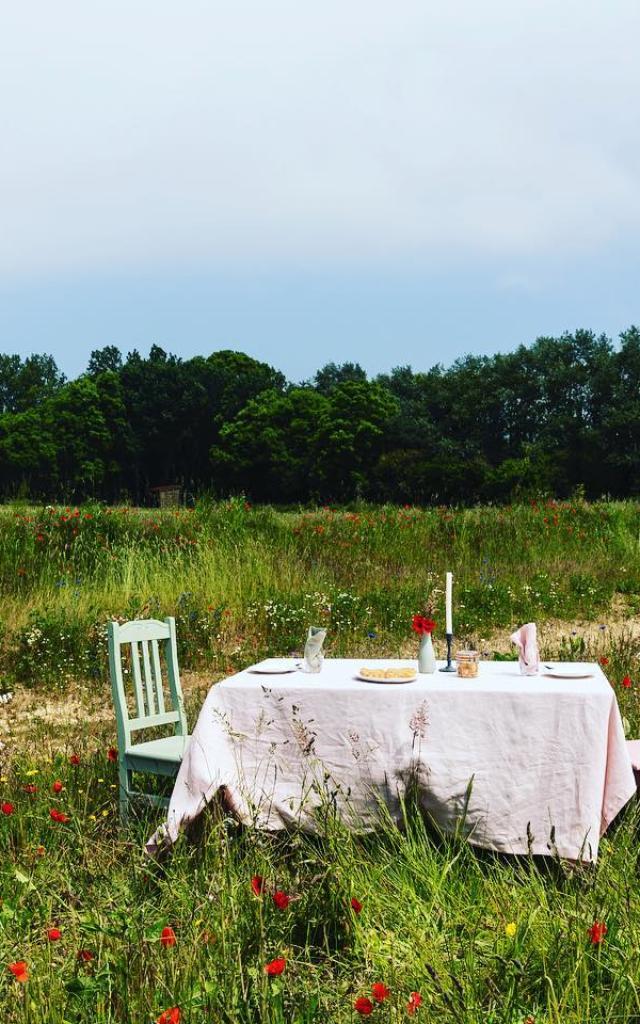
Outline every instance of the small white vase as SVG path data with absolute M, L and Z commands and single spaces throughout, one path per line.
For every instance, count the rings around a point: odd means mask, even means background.
M 426 633 L 421 637 L 418 659 L 418 671 L 422 674 L 430 674 L 435 673 L 437 666 L 433 646 L 431 633 Z

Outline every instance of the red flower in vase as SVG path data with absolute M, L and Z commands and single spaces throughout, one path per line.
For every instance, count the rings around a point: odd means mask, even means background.
M 413 631 L 421 635 L 432 634 L 436 627 L 436 623 L 433 619 L 420 615 L 413 615 L 412 626 Z

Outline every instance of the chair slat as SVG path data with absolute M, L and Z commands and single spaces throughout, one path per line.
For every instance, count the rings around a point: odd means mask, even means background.
M 155 686 L 155 691 L 157 703 L 157 714 L 162 715 L 165 711 L 165 704 L 161 669 L 158 644 L 158 640 L 153 640 L 151 643 L 152 666 Z
M 131 732 L 153 727 L 174 723 L 179 721 L 179 713 L 176 711 L 170 711 L 154 717 L 152 721 L 146 716 L 130 719 L 128 724 Z
M 146 712 L 142 683 L 139 654 L 139 644 L 135 641 L 131 643 L 131 661 L 137 712 L 139 717 L 144 716 Z
M 147 641 L 142 641 L 142 650 L 145 688 L 147 704 L 147 712 L 149 716 L 156 716 L 156 710 L 154 688 L 149 653 L 149 646 Z

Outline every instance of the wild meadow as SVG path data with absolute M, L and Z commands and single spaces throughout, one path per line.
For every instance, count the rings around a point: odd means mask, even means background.
M 218 808 L 162 862 L 148 861 L 141 849 L 159 816 L 147 812 L 124 827 L 118 822 L 115 735 L 107 673 L 105 623 L 109 618 L 176 616 L 190 723 L 212 681 L 262 657 L 300 650 L 308 624 L 327 624 L 329 654 L 355 657 L 416 655 L 410 617 L 433 598 L 437 645 L 442 646 L 444 572 L 455 573 L 454 626 L 459 643 L 475 643 L 486 657 L 509 657 L 508 634 L 525 620 L 539 623 L 544 657 L 600 660 L 617 695 L 629 734 L 640 737 L 640 505 L 633 502 L 543 502 L 462 510 L 362 506 L 278 511 L 237 500 L 172 510 L 6 506 L 0 509 L 0 689 L 15 694 L 0 710 L 0 1005 L 7 1024 L 266 1022 L 270 1024 L 343 1024 L 357 1020 L 500 1024 L 640 1021 L 640 820 L 636 805 L 629 805 L 602 842 L 597 866 L 494 857 L 468 847 L 461 836 L 440 836 L 409 802 L 403 828 L 384 824 L 376 835 L 352 835 L 329 817 L 319 837 L 296 832 L 271 836 L 240 827 Z

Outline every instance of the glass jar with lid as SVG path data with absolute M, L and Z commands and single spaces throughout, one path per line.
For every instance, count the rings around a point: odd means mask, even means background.
M 478 676 L 480 655 L 478 651 L 472 650 L 460 650 L 456 652 L 456 658 L 457 672 L 458 676 L 465 678 L 474 678 Z

